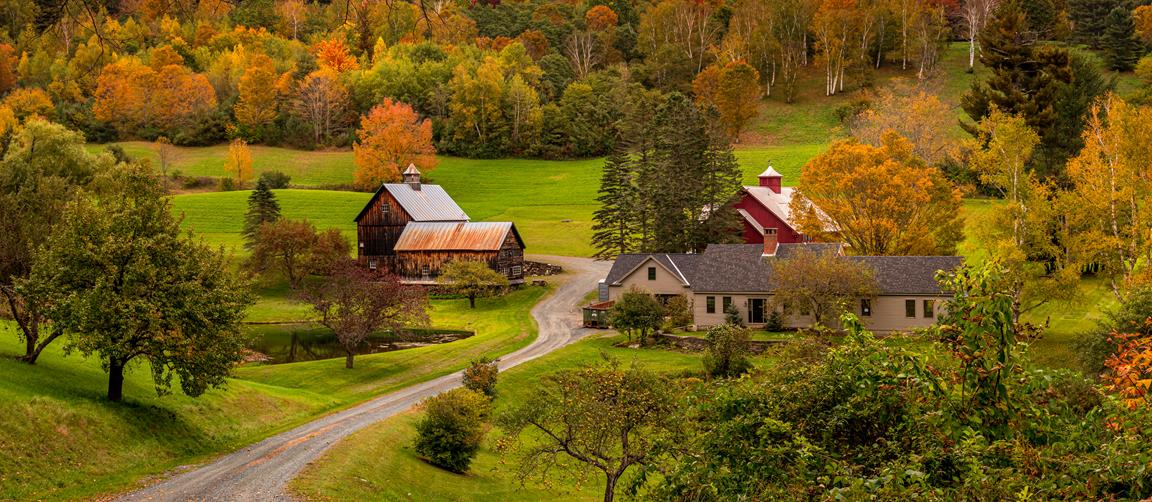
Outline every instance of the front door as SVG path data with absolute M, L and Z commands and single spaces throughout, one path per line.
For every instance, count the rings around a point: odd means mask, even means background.
M 748 317 L 748 324 L 762 324 L 766 322 L 765 317 L 766 299 L 760 298 L 754 298 L 749 300 Z

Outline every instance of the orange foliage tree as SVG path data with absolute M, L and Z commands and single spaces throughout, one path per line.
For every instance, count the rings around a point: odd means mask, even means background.
M 355 57 L 349 53 L 348 47 L 341 39 L 333 39 L 331 40 L 323 40 L 316 43 L 315 50 L 317 62 L 321 68 L 329 69 L 338 73 L 359 69 L 359 65 Z
M 359 188 L 370 189 L 377 187 L 380 183 L 398 180 L 402 169 L 412 163 L 425 172 L 437 166 L 437 160 L 432 142 L 432 125 L 430 120 L 420 119 L 410 105 L 386 98 L 381 104 L 372 108 L 369 113 L 361 118 L 361 128 L 356 132 L 359 139 L 354 145 L 354 154 L 357 167 L 355 173 L 355 183 Z
M 174 130 L 189 126 L 192 122 L 213 110 L 217 104 L 215 90 L 205 77 L 180 65 L 170 64 L 156 70 L 144 65 L 137 58 L 123 58 L 104 67 L 98 79 L 93 106 L 94 117 L 99 121 L 112 124 L 123 133 L 128 133 L 137 128 L 151 126 L 166 130 Z
M 3 104 L 9 108 L 17 119 L 23 120 L 29 117 L 37 116 L 51 119 L 56 111 L 50 96 L 43 90 L 38 88 L 19 88 L 14 90 L 3 99 Z
M 952 254 L 962 237 L 961 195 L 939 171 L 914 155 L 911 143 L 892 131 L 883 136 L 880 147 L 858 143 L 854 140 L 839 142 L 803 166 L 798 193 L 792 200 L 791 212 L 800 232 L 819 239 L 840 240 L 850 245 L 853 252 L 863 255 L 925 255 Z
M 0 96 L 15 87 L 18 77 L 16 71 L 18 59 L 16 55 L 15 49 L 12 45 L 0 43 Z
M 720 114 L 720 122 L 728 136 L 738 143 L 740 135 L 757 115 L 760 95 L 758 71 L 743 61 L 733 61 L 723 66 L 711 65 L 699 74 L 692 84 L 698 103 L 714 106 Z
M 1134 409 L 1152 400 L 1152 342 L 1152 337 L 1144 336 L 1140 334 L 1128 334 L 1114 333 L 1109 337 L 1117 347 L 1117 351 L 1105 361 L 1105 365 L 1108 371 L 1105 377 L 1105 382 L 1109 390 L 1119 396 L 1129 408 Z M 1152 325 L 1152 318 L 1145 322 Z

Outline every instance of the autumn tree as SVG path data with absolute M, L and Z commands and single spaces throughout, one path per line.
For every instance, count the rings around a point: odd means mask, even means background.
M 488 264 L 480 261 L 454 260 L 445 265 L 441 271 L 438 281 L 459 294 L 468 298 L 470 308 L 475 308 L 475 298 L 486 296 L 504 290 L 508 285 L 507 277 L 489 267 Z
M 353 146 L 356 165 L 355 180 L 357 187 L 364 189 L 374 189 L 382 183 L 399 180 L 402 169 L 414 164 L 422 171 L 429 171 L 437 165 L 436 152 L 432 142 L 432 122 L 427 119 L 421 119 L 408 104 L 386 98 L 382 103 L 372 108 L 369 113 L 361 118 L 361 126 L 357 133 L 359 140 Z
M 977 53 L 979 47 L 981 54 L 983 48 L 979 46 L 979 36 L 984 27 L 993 15 L 1000 0 L 963 0 L 960 11 L 965 36 L 968 40 L 968 71 L 973 72 Z
M 175 148 L 169 138 L 165 136 L 158 136 L 155 141 L 157 157 L 161 176 L 164 180 L 164 185 L 167 189 L 167 180 L 169 168 L 173 163 L 175 156 Z
M 301 24 L 307 20 L 307 4 L 302 0 L 278 0 L 275 5 L 275 12 L 281 18 L 282 22 L 290 28 L 293 39 L 298 39 Z
M 863 298 L 871 298 L 880 292 L 874 270 L 866 264 L 850 257 L 841 256 L 835 253 L 804 250 L 786 258 L 778 258 L 771 262 L 772 275 L 776 283 L 774 301 L 790 310 L 790 313 L 810 312 L 815 323 L 821 326 L 843 313 L 852 311 L 855 302 Z
M 1070 227 L 1077 237 L 1068 244 L 1085 262 L 1099 264 L 1116 297 L 1121 299 L 1125 288 L 1150 279 L 1146 263 L 1152 262 L 1152 235 L 1147 231 L 1152 225 L 1152 176 L 1149 169 L 1152 152 L 1152 141 L 1146 131 L 1152 128 L 1152 108 L 1131 105 L 1110 94 L 1092 108 L 1084 134 L 1085 148 L 1068 163 L 1068 175 L 1073 184 L 1068 214 Z
M 877 91 L 870 107 L 859 114 L 853 121 L 851 128 L 852 135 L 862 142 L 879 147 L 885 132 L 894 131 L 910 141 L 915 155 L 934 165 L 939 165 L 951 155 L 956 145 L 948 131 L 956 124 L 949 107 L 935 95 L 921 90 L 899 90 L 887 88 Z
M 345 112 L 348 105 L 348 93 L 335 73 L 328 70 L 318 70 L 304 77 L 297 86 L 297 94 L 292 103 L 292 112 L 309 126 L 312 132 L 312 141 L 317 145 L 322 145 L 331 140 L 336 133 L 345 125 Z
M 81 193 L 81 189 L 90 185 L 94 178 L 112 167 L 113 159 L 108 155 L 95 155 L 86 150 L 84 136 L 60 125 L 34 118 L 13 131 L 0 165 L 0 235 L 5 236 L 0 241 L 0 291 L 9 315 L 15 322 L 18 336 L 25 342 L 25 352 L 21 360 L 33 364 L 45 347 L 63 335 L 63 330 L 47 316 L 47 307 L 17 286 L 29 276 L 38 252 L 60 222 L 66 206 Z
M 147 171 L 127 167 L 114 172 L 109 181 L 118 188 L 94 201 L 82 197 L 69 204 L 61 221 L 35 257 L 30 276 L 22 287 L 45 311 L 55 327 L 67 333 L 67 348 L 89 356 L 98 354 L 109 376 L 108 400 L 121 401 L 125 370 L 138 359 L 147 359 L 159 394 L 167 393 L 173 380 L 178 380 L 184 394 L 197 397 L 210 388 L 224 385 L 232 367 L 243 358 L 243 342 L 238 327 L 253 299 L 246 284 L 235 276 L 222 253 L 194 241 L 182 230 L 158 184 Z
M 760 98 L 759 81 L 759 73 L 744 61 L 736 61 L 725 64 L 722 68 L 714 65 L 699 74 L 692 84 L 698 103 L 716 107 L 720 121 L 725 131 L 734 142 L 738 143 L 740 135 L 757 115 Z
M 421 287 L 402 284 L 397 276 L 383 275 L 359 266 L 352 260 L 344 259 L 334 266 L 330 275 L 305 294 L 319 318 L 319 323 L 332 331 L 346 354 L 346 369 L 352 369 L 355 355 L 371 334 L 380 330 L 398 331 L 403 327 L 428 324 L 427 298 Z
M 999 192 L 1003 200 L 979 216 L 978 232 L 987 249 L 1006 269 L 1005 281 L 1011 293 L 1013 318 L 1054 300 L 1069 299 L 1079 281 L 1079 267 L 1069 265 L 1061 243 L 1063 235 L 1060 222 L 1060 209 L 1053 203 L 1056 197 L 1052 187 L 1039 179 L 1030 166 L 1033 151 L 1040 143 L 1039 136 L 1027 126 L 1022 117 L 1008 115 L 995 108 L 979 125 L 980 135 L 971 143 L 973 151 L 968 160 L 973 171 L 979 174 L 981 183 Z
M 562 371 L 545 377 L 532 389 L 528 397 L 499 418 L 498 424 L 513 437 L 526 438 L 519 446 L 521 451 L 520 474 L 524 479 L 537 472 L 544 474 L 553 468 L 567 468 L 582 474 L 591 471 L 600 471 L 605 477 L 604 502 L 611 502 L 614 498 L 618 481 L 632 467 L 649 463 L 655 451 L 658 439 L 676 427 L 672 414 L 675 404 L 670 383 L 657 374 L 635 366 L 624 368 L 613 363 L 595 367 Z
M 342 39 L 331 39 L 327 40 L 322 40 L 316 43 L 314 49 L 318 65 L 323 69 L 330 70 L 338 74 L 358 69 L 359 65 L 355 57 L 349 53 L 349 50 Z
M 825 94 L 831 96 L 843 90 L 845 72 L 850 63 L 851 39 L 858 29 L 857 24 L 861 18 L 855 8 L 855 0 L 822 0 L 812 20 L 812 31 L 814 35 L 819 58 L 824 67 L 825 79 Z
M 709 49 L 718 42 L 724 28 L 723 24 L 716 14 L 722 6 L 721 2 L 710 0 L 705 1 L 663 0 L 653 4 L 642 14 L 637 30 L 637 48 L 645 57 L 646 66 L 651 67 L 651 76 L 661 88 L 675 89 L 690 83 L 692 76 L 704 69 L 713 59 Z
M 22 121 L 30 117 L 40 117 L 48 119 L 54 118 L 56 110 L 51 98 L 44 90 L 36 88 L 19 88 L 11 91 L 0 104 L 7 107 L 12 111 L 16 118 Z
M 248 64 L 238 82 L 239 97 L 234 108 L 234 112 L 238 124 L 243 127 L 258 129 L 272 122 L 277 117 L 278 99 L 277 84 L 279 77 L 271 58 L 264 54 L 257 53 L 249 55 Z
M 306 220 L 279 219 L 259 226 L 256 232 L 256 238 L 248 266 L 261 273 L 278 272 L 288 279 L 291 288 L 298 288 L 305 277 L 314 273 L 327 273 L 332 267 L 346 259 L 350 252 L 350 247 L 347 240 L 338 229 L 333 228 L 323 232 L 318 232 L 313 224 Z
M 861 144 L 853 140 L 838 142 L 803 167 L 797 196 L 792 199 L 791 210 L 800 232 L 814 237 L 841 240 L 850 245 L 853 252 L 863 255 L 932 255 L 951 254 L 962 237 L 963 220 L 960 215 L 961 195 L 936 168 L 927 165 L 913 153 L 911 142 L 890 131 L 883 136 L 879 147 Z
M 253 163 L 251 151 L 247 143 L 241 139 L 235 139 L 230 143 L 227 154 L 224 167 L 225 171 L 232 174 L 237 189 L 243 188 L 247 181 L 251 180 L 253 172 L 252 163 Z
M 19 59 L 13 46 L 6 43 L 0 43 L 0 96 L 14 88 L 18 80 L 18 75 L 16 71 L 16 67 Z

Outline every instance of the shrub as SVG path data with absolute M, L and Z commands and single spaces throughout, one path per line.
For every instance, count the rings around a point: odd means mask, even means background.
M 694 322 L 694 317 L 692 311 L 692 304 L 686 295 L 678 295 L 669 299 L 664 307 L 665 325 L 666 330 L 688 326 Z
M 109 152 L 114 158 L 117 163 L 131 163 L 133 159 L 124 149 L 120 144 L 112 144 L 105 147 L 105 150 Z
M 747 358 L 747 347 L 749 339 L 749 334 L 746 328 L 729 324 L 712 327 L 707 333 L 707 338 L 711 344 L 703 360 L 704 366 L 708 374 L 714 377 L 728 377 L 737 376 L 747 372 L 751 368 L 751 364 Z
M 237 189 L 235 182 L 235 180 L 229 177 L 222 177 L 218 179 L 218 191 L 224 192 L 229 191 L 233 191 Z
M 494 361 L 486 357 L 472 361 L 469 367 L 464 370 L 463 377 L 463 386 L 467 389 L 478 392 L 490 397 L 495 397 L 495 389 L 497 382 L 499 370 L 498 364 Z
M 267 184 L 268 188 L 273 189 L 281 189 L 288 188 L 290 183 L 290 176 L 280 171 L 267 171 L 260 174 L 257 181 L 262 181 Z
M 490 410 L 490 401 L 488 397 L 472 390 L 458 388 L 440 394 L 424 401 L 425 414 L 416 426 L 418 435 L 414 444 L 416 452 L 433 465 L 458 473 L 466 472 L 481 444 L 486 428 L 486 423 Z
M 772 309 L 769 313 L 765 327 L 765 331 L 776 332 L 784 331 L 784 322 L 783 315 L 777 309 Z
M 1079 337 L 1074 343 L 1080 361 L 1086 371 L 1093 374 L 1101 374 L 1105 368 L 1104 363 L 1107 358 L 1116 352 L 1116 344 L 1109 340 L 1110 332 L 1133 333 L 1143 336 L 1152 336 L 1152 286 L 1142 286 L 1133 289 L 1125 296 L 1116 310 L 1105 313 L 1105 319 L 1101 321 L 1096 329 Z
M 734 304 L 731 304 L 724 308 L 725 322 L 730 325 L 737 326 L 744 326 L 743 318 L 740 312 Z

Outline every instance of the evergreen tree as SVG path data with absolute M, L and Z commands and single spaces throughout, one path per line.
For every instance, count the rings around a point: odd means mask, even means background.
M 1073 25 L 1073 35 L 1076 42 L 1087 45 L 1094 49 L 1101 49 L 1101 36 L 1107 26 L 1106 19 L 1110 12 L 1121 3 L 1117 0 L 1068 0 L 1068 13 Z
M 1036 34 L 1031 31 L 1025 15 L 1015 3 L 1007 3 L 999 9 L 996 16 L 980 35 L 980 44 L 984 49 L 982 60 L 992 73 L 984 82 L 974 82 L 969 92 L 962 97 L 962 107 L 974 123 L 978 122 L 989 114 L 993 105 L 1006 113 L 1022 115 L 1030 127 L 1042 136 L 1041 152 L 1059 148 L 1051 142 L 1057 137 L 1050 132 L 1056 120 L 1054 104 L 1063 85 L 1071 82 L 1071 72 L 1069 68 L 1069 53 L 1064 49 L 1040 45 Z M 976 136 L 977 130 L 974 124 L 962 123 L 966 130 Z
M 693 249 L 702 250 L 709 243 L 729 243 L 739 241 L 741 221 L 733 206 L 741 188 L 742 171 L 730 145 L 723 139 L 714 135 L 705 153 L 706 162 L 700 192 L 702 205 L 705 209 L 705 216 L 697 220 L 697 228 L 693 242 Z
M 257 231 L 261 225 L 275 221 L 280 218 L 280 207 L 275 195 L 270 189 L 265 179 L 261 177 L 258 181 L 255 188 L 248 199 L 248 209 L 245 216 L 245 225 L 242 234 L 245 240 L 245 247 L 250 249 L 253 247 Z
M 1104 51 L 1104 57 L 1109 69 L 1117 71 L 1131 71 L 1144 52 L 1143 43 L 1135 36 L 1135 22 L 1131 13 L 1128 9 L 1122 6 L 1115 6 L 1107 16 L 1101 39 L 1101 45 Z
M 1080 151 L 1084 144 L 1082 134 L 1088 114 L 1093 103 L 1108 92 L 1114 90 L 1116 81 L 1114 77 L 1106 78 L 1101 72 L 1096 62 L 1088 55 L 1081 51 L 1071 51 L 1070 59 L 1071 82 L 1061 86 L 1053 105 L 1055 120 L 1052 126 L 1041 139 L 1048 144 L 1048 148 L 1038 153 L 1035 160 L 1040 167 L 1041 172 L 1052 173 L 1059 172 L 1068 159 Z
M 592 243 L 597 250 L 595 257 L 599 259 L 611 259 L 617 255 L 631 252 L 637 250 L 638 230 L 637 200 L 636 190 L 632 183 L 632 165 L 626 150 L 617 147 L 605 161 L 598 198 L 601 206 L 594 214 L 594 221 Z
M 704 206 L 699 195 L 699 189 L 707 164 L 705 153 L 708 147 L 709 139 L 704 119 L 695 104 L 681 93 L 671 93 L 654 118 L 658 126 L 653 162 L 640 176 L 641 182 L 649 186 L 647 201 L 652 205 L 653 225 L 653 240 L 650 252 L 684 252 L 693 249 L 695 228 Z

